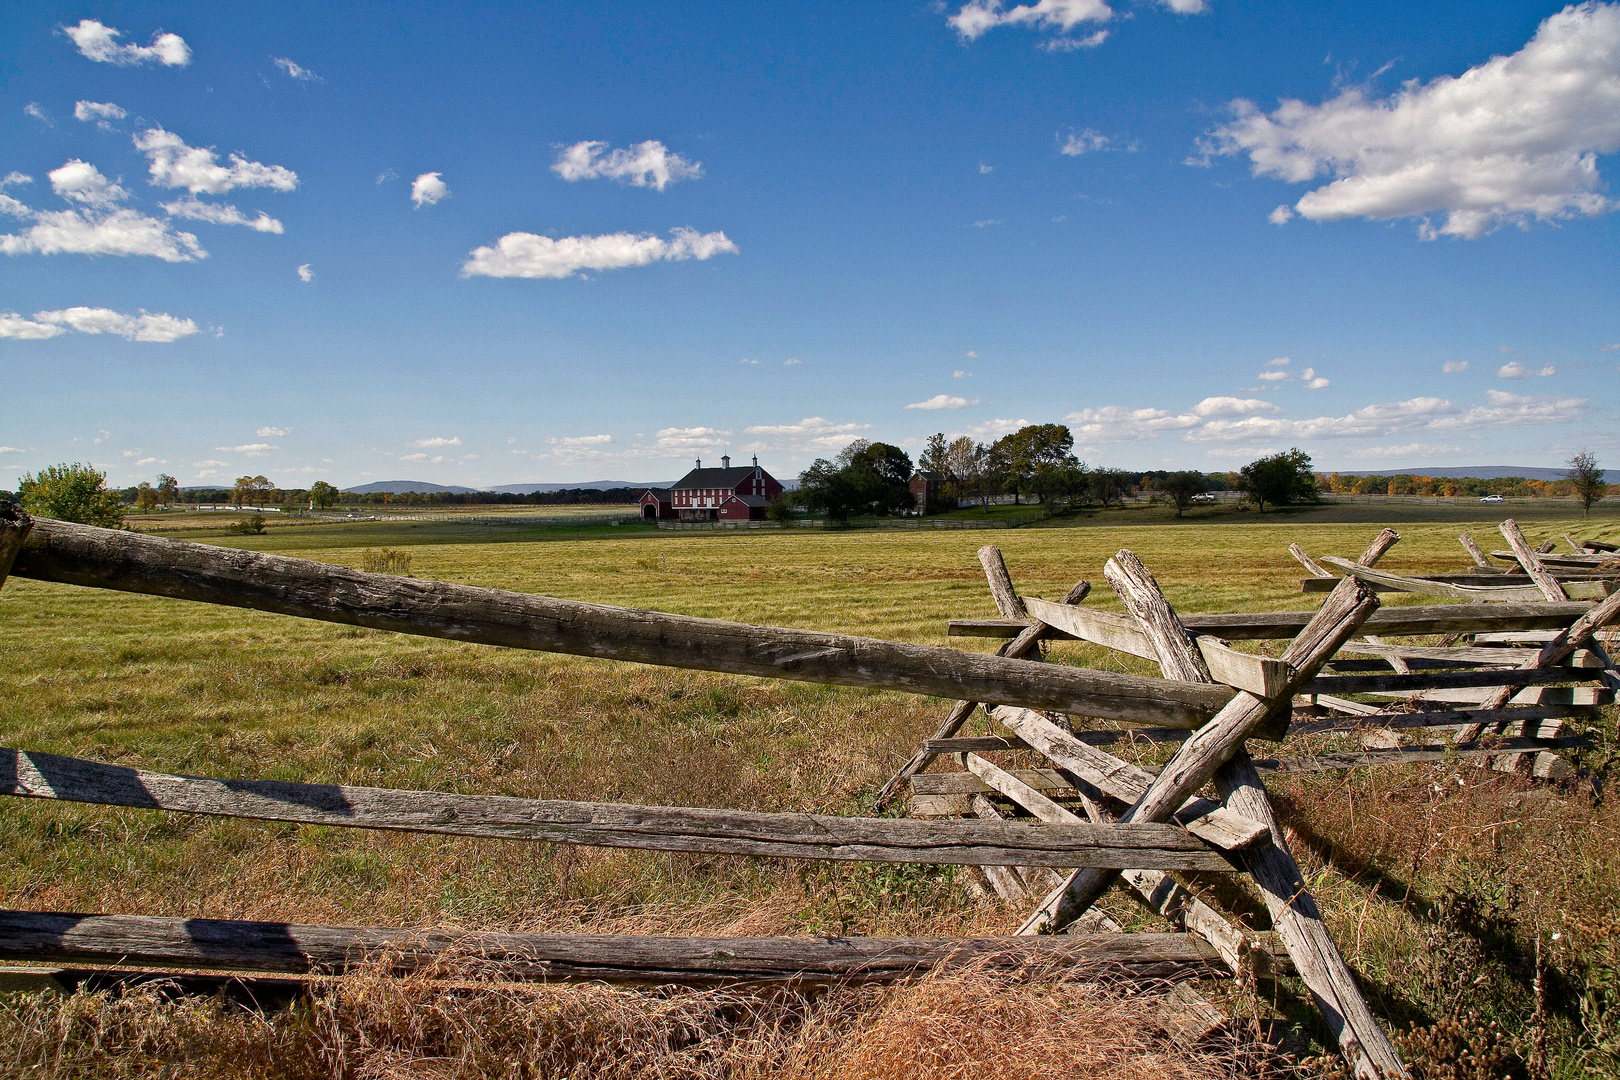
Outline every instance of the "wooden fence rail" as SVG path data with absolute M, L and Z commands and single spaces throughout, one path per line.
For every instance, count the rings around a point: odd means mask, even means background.
M 893 690 L 954 699 L 1042 708 L 1153 726 L 1189 728 L 1200 726 L 1234 696 L 1221 686 L 1188 686 L 1169 681 L 839 634 L 761 626 L 577 602 L 498 590 L 373 574 L 310 561 L 147 536 L 39 518 L 11 568 L 13 576 L 241 607 L 396 632 L 485 644 L 782 679 Z
M 1362 630 L 1367 634 L 1391 636 L 1415 636 L 1455 632 L 1464 633 L 1523 630 L 1557 630 L 1568 626 L 1593 606 L 1587 601 L 1569 601 L 1554 603 L 1506 603 L 1476 606 L 1464 605 L 1413 606 L 1381 609 L 1368 619 Z M 1190 614 L 1182 617 L 1187 630 L 1195 634 L 1208 634 L 1230 640 L 1285 639 L 1300 633 L 1314 611 L 1252 613 Z M 1004 638 L 1015 637 L 1032 623 L 1028 620 L 1000 618 L 949 619 L 949 636 Z M 1061 640 L 1071 636 L 1055 630 L 1050 637 Z
M 1144 863 L 1180 870 L 1232 870 L 1223 856 L 1179 827 L 1167 824 L 1079 825 L 1036 829 L 1011 821 L 933 821 L 557 801 L 275 781 L 225 780 L 173 775 L 49 754 L 0 749 L 0 795 L 6 795 L 321 825 L 624 848 L 849 861 L 975 865 L 1093 866 L 1120 869 Z
M 1080 967 L 1100 976 L 1172 980 L 1226 973 L 1219 956 L 1207 942 L 1190 934 L 1073 935 L 1066 938 L 689 938 L 395 930 L 257 922 L 0 910 L 0 959 L 25 962 L 143 965 L 267 972 L 337 974 L 362 968 L 404 974 L 431 968 L 454 974 L 458 962 L 480 977 L 541 980 L 580 979 L 626 982 L 681 983 L 788 981 L 886 981 L 924 972 L 938 964 L 984 963 L 1003 968 Z

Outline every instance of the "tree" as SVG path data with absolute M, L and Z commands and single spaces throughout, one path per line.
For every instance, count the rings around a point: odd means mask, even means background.
M 275 489 L 273 483 L 261 474 L 257 476 L 242 476 L 236 480 L 232 490 L 233 502 L 240 509 L 245 501 L 257 506 L 262 506 L 269 492 Z
M 1240 470 L 1239 489 L 1251 495 L 1263 513 L 1266 502 L 1278 507 L 1303 502 L 1316 502 L 1319 497 L 1309 455 L 1296 447 L 1288 451 L 1268 456 L 1249 463 Z
M 336 503 L 340 495 L 339 490 L 334 486 L 324 481 L 316 481 L 309 490 L 309 498 L 311 508 L 327 509 Z
M 881 442 L 867 444 L 849 457 L 845 470 L 865 510 L 880 515 L 905 512 L 914 506 L 915 500 L 909 489 L 909 481 L 913 471 L 911 459 L 901 448 Z
M 998 440 L 990 449 L 992 460 L 1013 490 L 1015 502 L 1021 493 L 1033 493 L 1031 484 L 1036 474 L 1043 469 L 1060 469 L 1078 464 L 1072 454 L 1073 438 L 1068 428 L 1060 424 L 1043 424 L 1026 426 Z
M 983 501 L 983 505 L 987 506 L 993 479 L 987 448 L 966 436 L 961 436 L 951 442 L 946 451 L 947 471 L 956 477 L 955 492 L 956 496 L 980 497 Z
M 156 490 L 159 501 L 166 507 L 172 506 L 179 498 L 179 485 L 175 477 L 167 474 L 159 474 Z
M 1067 464 L 1040 466 L 1028 480 L 1028 489 L 1045 505 L 1051 510 L 1075 498 L 1083 499 L 1088 489 L 1088 475 L 1084 463 L 1075 461 Z
M 1122 504 L 1124 495 L 1130 488 L 1130 474 L 1118 469 L 1099 469 L 1090 474 L 1090 490 L 1105 510 L 1112 504 Z
M 1185 510 L 1192 505 L 1193 497 L 1207 490 L 1207 481 L 1203 475 L 1194 471 L 1180 471 L 1170 473 L 1158 483 L 1158 489 L 1171 498 L 1176 508 L 1176 516 L 1180 518 Z
M 141 481 L 136 490 L 135 503 L 143 513 L 147 513 L 156 508 L 159 502 L 159 496 L 157 491 L 149 482 Z
M 1604 480 L 1604 470 L 1600 467 L 1596 458 L 1589 450 L 1583 450 L 1568 460 L 1569 470 L 1566 477 L 1574 484 L 1574 494 L 1583 507 L 1583 514 L 1589 516 L 1590 506 L 1595 502 L 1601 500 L 1606 492 L 1607 485 Z
M 123 511 L 118 494 L 106 488 L 106 476 L 89 465 L 63 463 L 43 470 L 36 476 L 32 474 L 24 475 L 19 484 L 19 494 L 25 510 L 32 514 L 67 521 L 113 528 L 122 525 Z
M 784 525 L 792 521 L 795 517 L 794 506 L 791 493 L 783 492 L 770 502 L 767 507 L 765 513 L 768 520 Z
M 944 474 L 950 471 L 948 460 L 949 447 L 943 433 L 935 433 L 928 438 L 923 452 L 918 459 L 917 468 L 922 471 Z
M 819 511 L 840 522 L 846 522 L 859 508 L 859 495 L 841 467 L 835 462 L 817 458 L 799 477 L 799 486 L 794 495 L 801 504 L 812 512 Z

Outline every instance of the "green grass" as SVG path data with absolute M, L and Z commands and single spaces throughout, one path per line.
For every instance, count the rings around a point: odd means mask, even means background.
M 11 579 L 0 593 L 0 744 L 176 772 L 562 798 L 842 813 L 870 812 L 870 794 L 937 724 L 948 703 L 904 695 L 749 679 L 487 648 L 153 598 Z M 291 826 L 8 800 L 0 817 L 0 901 L 5 907 L 351 923 L 642 932 L 931 934 L 1012 931 L 1023 913 L 969 898 L 951 868 L 902 869 L 607 851 Z M 945 637 L 948 618 L 995 615 L 974 552 L 986 542 L 1000 545 L 1021 592 L 1053 598 L 1089 577 L 1095 605 L 1119 609 L 1099 572 L 1108 555 L 1131 548 L 1150 568 L 1182 612 L 1308 609 L 1287 544 L 1354 558 L 1377 526 L 1320 519 L 1338 508 L 1171 523 L 1168 510 L 1145 507 L 996 532 L 784 531 L 710 533 L 383 522 L 273 528 L 261 537 L 186 531 L 185 537 L 358 567 L 365 548 L 410 547 L 414 576 L 689 614 L 990 650 L 995 642 Z M 1590 783 L 1547 794 L 1518 779 L 1451 765 L 1284 778 L 1274 786 L 1314 892 L 1382 1014 L 1405 1027 L 1476 1013 L 1527 1033 L 1537 927 L 1556 975 L 1546 1024 L 1563 1076 L 1615 1062 L 1615 960 L 1620 958 L 1620 856 L 1611 842 L 1620 821 Z M 1499 546 L 1493 520 L 1410 523 L 1382 565 L 1397 572 L 1459 570 L 1468 564 L 1455 535 L 1468 527 L 1487 550 Z M 1524 518 L 1530 540 L 1620 532 L 1620 518 Z M 1052 658 L 1147 673 L 1146 663 L 1062 644 Z M 1610 709 L 1588 763 L 1602 769 L 1615 743 Z M 1148 926 L 1117 893 L 1107 905 Z

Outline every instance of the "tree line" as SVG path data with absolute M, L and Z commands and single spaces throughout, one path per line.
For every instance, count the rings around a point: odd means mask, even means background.
M 992 499 L 1011 494 L 1015 503 L 1027 498 L 1053 511 L 1088 505 L 1118 506 L 1127 496 L 1146 492 L 1174 505 L 1178 517 L 1205 492 L 1227 490 L 1241 493 L 1261 509 L 1319 501 L 1323 492 L 1436 495 L 1570 496 L 1589 512 L 1591 505 L 1620 490 L 1604 481 L 1604 471 L 1590 450 L 1571 456 L 1564 480 L 1441 478 L 1413 475 L 1357 477 L 1314 472 L 1310 456 L 1298 448 L 1257 458 L 1234 473 L 1091 468 L 1074 456 L 1072 433 L 1062 424 L 1029 425 L 990 443 L 932 434 L 915 463 L 901 447 L 857 438 L 833 459 L 818 459 L 800 475 L 798 490 L 784 493 L 767 511 L 772 518 L 790 517 L 802 509 L 844 522 L 854 516 L 944 512 L 975 501 L 986 508 Z M 328 508 L 335 505 L 503 505 L 632 504 L 639 501 L 643 488 L 571 489 L 525 494 L 493 492 L 347 493 L 322 480 L 306 488 L 280 488 L 263 475 L 239 477 L 231 487 L 182 489 L 168 473 L 129 488 L 108 489 L 105 473 L 83 463 L 63 463 L 21 477 L 17 492 L 0 492 L 0 500 L 19 501 L 30 514 L 118 528 L 129 506 L 146 512 L 182 504 L 230 504 L 237 507 Z M 927 502 L 919 508 L 912 481 L 920 477 Z

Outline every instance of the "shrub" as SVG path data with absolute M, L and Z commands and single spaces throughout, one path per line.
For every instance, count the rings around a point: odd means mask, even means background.
M 20 480 L 19 493 L 25 510 L 32 514 L 60 520 L 112 528 L 120 528 L 123 518 L 123 508 L 117 493 L 106 489 L 106 475 L 90 466 L 78 463 L 63 463 L 40 471 L 39 475 L 27 474 Z
M 260 514 L 253 514 L 236 520 L 229 528 L 232 532 L 249 535 L 263 534 L 266 530 L 266 518 Z
M 412 556 L 409 552 L 384 548 L 379 551 L 368 549 L 362 554 L 362 567 L 366 572 L 395 574 L 409 577 Z

